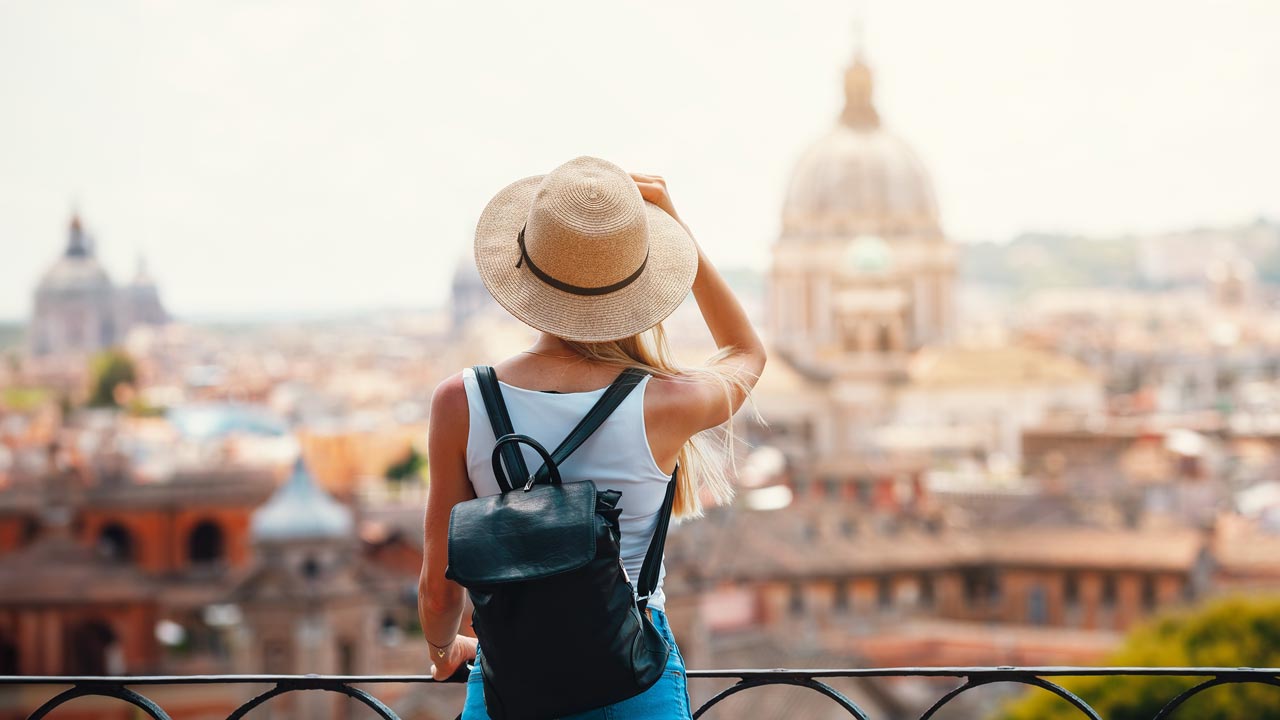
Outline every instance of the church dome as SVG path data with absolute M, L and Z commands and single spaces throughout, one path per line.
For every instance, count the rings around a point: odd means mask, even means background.
M 882 127 L 872 101 L 872 77 L 869 67 L 857 56 L 845 75 L 846 104 L 837 126 L 805 151 L 793 172 L 785 200 L 783 215 L 784 238 L 811 235 L 862 233 L 893 234 L 919 230 L 932 231 L 938 227 L 938 213 L 931 180 L 924 166 L 905 142 Z
M 108 274 L 93 253 L 78 217 L 73 217 L 69 230 L 69 241 L 65 252 L 45 274 L 38 285 L 37 292 L 42 295 L 92 294 L 112 291 L 113 286 Z
M 268 501 L 254 512 L 251 521 L 251 533 L 254 540 L 273 542 L 306 540 L 345 539 L 353 533 L 353 520 L 351 511 L 333 498 L 316 484 L 305 467 L 303 460 L 299 456 L 290 478 L 276 491 Z

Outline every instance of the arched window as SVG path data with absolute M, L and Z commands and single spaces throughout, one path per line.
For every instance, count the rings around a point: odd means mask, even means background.
M 120 523 L 112 522 L 103 527 L 99 534 L 97 542 L 97 549 L 99 554 L 106 559 L 117 562 L 127 562 L 133 560 L 134 548 L 133 537 L 127 528 Z
M 188 538 L 188 557 L 191 562 L 205 564 L 218 562 L 223 559 L 225 552 L 224 532 L 215 522 L 204 520 L 197 524 L 192 530 Z

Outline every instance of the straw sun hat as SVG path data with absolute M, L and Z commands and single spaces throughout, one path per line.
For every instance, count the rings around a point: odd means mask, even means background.
M 618 166 L 596 158 L 580 156 L 547 174 L 518 180 L 500 191 L 488 204 L 479 218 L 474 245 L 476 265 L 484 284 L 500 305 L 521 321 L 537 329 L 571 341 L 596 342 L 620 339 L 647 330 L 671 314 L 688 294 L 698 267 L 697 247 L 682 225 L 659 207 L 643 200 L 634 180 Z

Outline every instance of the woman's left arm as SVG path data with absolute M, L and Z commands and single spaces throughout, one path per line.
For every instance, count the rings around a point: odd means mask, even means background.
M 464 663 L 475 658 L 476 640 L 458 635 L 464 603 L 463 588 L 443 576 L 447 561 L 447 537 L 450 512 L 457 503 L 472 499 L 475 495 L 466 471 L 465 454 L 469 429 L 467 401 L 461 373 L 442 382 L 433 393 L 428 432 L 429 487 L 425 519 L 423 564 L 419 580 L 418 611 L 423 633 L 429 645 L 433 676 L 439 680 L 448 678 Z

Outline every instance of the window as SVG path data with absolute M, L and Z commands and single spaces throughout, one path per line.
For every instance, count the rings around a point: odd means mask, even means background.
M 1143 576 L 1141 593 L 1143 606 L 1145 610 L 1150 611 L 1156 608 L 1158 601 L 1156 579 L 1154 576 Z
M 805 608 L 805 603 L 803 586 L 799 583 L 792 583 L 790 587 L 789 611 L 792 616 L 800 616 L 804 614 Z
M 857 501 L 864 505 L 871 505 L 873 498 L 873 478 L 865 477 L 856 478 L 856 493 Z
M 343 638 L 338 641 L 336 650 L 337 651 L 339 674 L 346 675 L 353 675 L 357 673 L 356 650 L 356 645 L 351 639 Z
M 935 600 L 935 594 L 933 578 L 930 574 L 921 574 L 918 581 L 919 585 L 919 604 L 924 607 L 929 607 L 933 605 Z
M 1101 594 L 1101 602 L 1104 607 L 1108 608 L 1112 608 L 1116 605 L 1117 599 L 1117 582 L 1116 577 L 1112 574 L 1108 574 L 1103 576 Z
M 978 571 L 969 570 L 965 572 L 963 576 L 963 584 L 966 603 L 971 606 L 976 605 L 982 600 L 983 591 Z
M 967 603 L 972 606 L 976 606 L 994 603 L 999 600 L 1001 590 L 998 577 L 994 570 L 987 568 L 975 568 L 965 572 L 963 576 L 964 593 Z
M 1066 605 L 1071 606 L 1078 605 L 1080 601 L 1078 576 L 1074 573 L 1066 573 L 1063 578 L 1063 600 Z
M 893 335 L 888 323 L 881 323 L 877 331 L 877 341 L 876 343 L 878 352 L 883 353 L 889 353 L 894 351 Z
M 65 658 L 67 674 L 74 675 L 108 675 L 114 672 L 112 655 L 118 652 L 118 639 L 110 625 L 103 621 L 89 620 L 72 627 L 66 636 L 67 650 Z
M 839 499 L 841 487 L 839 480 L 833 477 L 826 477 L 823 481 L 823 490 L 825 499 Z
M 3 636 L 0 636 L 0 675 L 21 675 L 18 650 L 16 643 L 10 641 Z
M 188 539 L 188 557 L 192 563 L 212 563 L 222 560 L 225 551 L 223 532 L 217 524 L 206 519 L 197 524 L 192 530 Z
M 1047 603 L 1046 593 L 1043 587 L 1037 584 L 1033 586 L 1028 590 L 1027 602 L 1027 618 L 1029 623 L 1033 625 L 1042 625 L 1046 624 L 1048 620 Z
M 877 585 L 877 599 L 878 605 L 882 610 L 891 608 L 893 604 L 893 585 L 891 576 L 883 576 L 879 578 Z
M 112 562 L 127 562 L 133 559 L 133 541 L 131 533 L 122 524 L 112 522 L 104 526 L 99 535 L 97 543 L 97 550 L 100 556 Z
M 40 531 L 40 524 L 34 517 L 27 517 L 22 520 L 21 539 L 21 544 L 25 546 L 35 540 Z
M 848 611 L 850 604 L 849 582 L 845 579 L 841 579 L 836 581 L 834 588 L 833 601 L 833 609 L 838 612 L 842 613 Z

